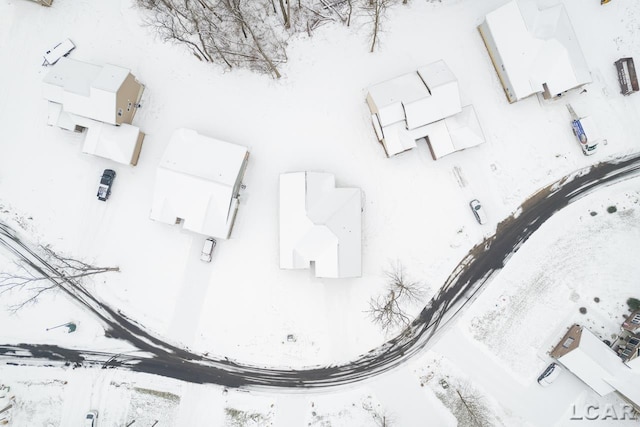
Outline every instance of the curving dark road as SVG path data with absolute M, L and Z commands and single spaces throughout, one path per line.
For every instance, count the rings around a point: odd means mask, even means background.
M 361 381 L 392 369 L 422 350 L 435 333 L 481 291 L 484 285 L 546 220 L 573 201 L 596 189 L 640 175 L 640 153 L 593 166 L 570 175 L 540 190 L 523 203 L 517 213 L 499 223 L 495 234 L 472 248 L 449 277 L 439 292 L 424 308 L 412 324 L 396 337 L 346 364 L 293 370 L 245 365 L 223 358 L 207 357 L 173 345 L 152 334 L 113 308 L 99 301 L 77 283 L 66 281 L 60 287 L 66 294 L 95 316 L 104 326 L 107 336 L 130 348 L 126 353 L 118 354 L 25 343 L 0 345 L 0 363 L 15 365 L 61 366 L 115 368 L 160 375 L 194 383 L 214 383 L 229 387 L 259 386 L 269 388 L 311 388 L 335 386 Z M 54 276 L 56 269 L 26 242 L 22 241 L 10 227 L 0 223 L 0 244 L 18 259 L 28 263 L 36 274 L 46 277 Z

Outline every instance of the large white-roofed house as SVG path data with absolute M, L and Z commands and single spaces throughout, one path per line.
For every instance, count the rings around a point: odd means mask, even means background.
M 509 102 L 515 102 L 536 93 L 542 93 L 546 99 L 556 97 L 569 90 L 591 82 L 590 72 L 567 13 L 563 5 L 559 4 L 540 10 L 534 0 L 512 0 L 486 15 L 484 22 L 478 27 Z
M 158 167 L 157 172 L 150 217 L 154 220 L 170 224 L 182 224 L 184 229 L 207 236 L 225 239 L 230 237 L 239 204 L 239 191 L 249 157 L 249 153 L 246 147 L 201 135 L 193 130 L 183 128 L 174 131 Z
M 111 65 L 100 66 L 63 57 L 54 64 L 43 80 L 43 94 L 48 103 L 48 113 L 47 124 L 71 131 L 82 132 L 88 129 L 83 148 L 83 152 L 110 159 L 123 164 L 137 165 L 144 135 L 137 127 L 131 124 L 138 107 L 144 88 L 127 69 Z
M 280 199 L 279 208 L 280 230 L 280 269 L 307 269 L 314 263 L 316 277 L 331 278 L 361 277 L 361 191 L 357 188 L 336 188 L 334 175 L 328 173 L 312 172 L 296 172 L 280 174 Z
M 457 79 L 443 60 L 421 67 L 415 72 L 405 74 L 390 80 L 371 86 L 368 91 L 367 99 L 375 132 L 387 155 L 391 156 L 416 147 L 416 141 L 425 137 L 434 159 L 459 150 L 481 144 L 485 140 L 472 105 L 462 107 Z M 461 127 L 469 128 L 469 132 L 460 131 Z M 455 130 L 455 136 L 449 130 Z M 454 119 L 445 123 L 450 118 Z

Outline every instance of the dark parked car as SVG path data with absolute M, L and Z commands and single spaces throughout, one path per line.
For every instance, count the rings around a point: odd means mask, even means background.
M 106 201 L 111 193 L 111 188 L 116 175 L 116 171 L 109 169 L 105 169 L 102 175 L 98 189 L 97 198 L 102 201 Z

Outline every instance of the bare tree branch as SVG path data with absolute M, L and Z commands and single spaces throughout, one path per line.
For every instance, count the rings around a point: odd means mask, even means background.
M 0 294 L 20 292 L 26 295 L 20 302 L 7 307 L 10 311 L 15 312 L 28 305 L 36 303 L 39 297 L 45 292 L 57 289 L 62 282 L 69 281 L 80 283 L 87 277 L 108 272 L 118 272 L 120 267 L 98 267 L 83 261 L 58 254 L 49 247 L 41 246 L 42 256 L 53 267 L 46 276 L 41 270 L 34 270 L 31 263 L 22 260 L 15 263 L 16 271 L 12 273 L 6 272 L 0 273 Z
M 378 324 L 384 332 L 390 332 L 400 326 L 405 327 L 410 324 L 411 319 L 407 313 L 407 309 L 412 305 L 420 302 L 424 294 L 423 285 L 419 282 L 408 280 L 402 264 L 397 260 L 385 274 L 388 280 L 387 292 L 370 300 L 368 312 L 374 323 Z

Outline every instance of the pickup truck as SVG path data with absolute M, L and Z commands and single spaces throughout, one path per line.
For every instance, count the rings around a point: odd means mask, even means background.
M 97 194 L 97 198 L 102 201 L 106 201 L 110 195 L 112 185 L 116 175 L 116 171 L 109 169 L 105 169 L 101 178 Z

